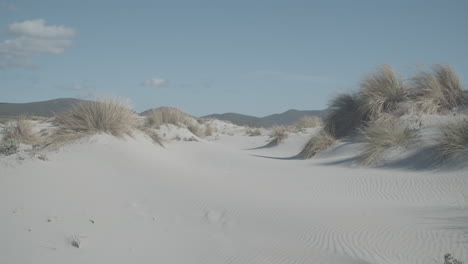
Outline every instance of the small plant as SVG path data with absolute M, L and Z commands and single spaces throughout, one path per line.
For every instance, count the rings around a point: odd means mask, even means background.
M 19 143 L 17 140 L 13 139 L 6 139 L 2 141 L 2 143 L 1 152 L 6 155 L 11 155 L 17 153 L 19 149 Z
M 399 124 L 397 119 L 393 117 L 385 116 L 369 123 L 367 127 L 361 130 L 362 134 L 362 140 L 365 144 L 364 152 L 361 155 L 359 162 L 363 165 L 369 165 L 375 161 L 384 151 L 392 147 L 405 146 L 408 142 L 416 137 L 416 132 Z
M 360 126 L 365 118 L 361 111 L 359 105 L 361 104 L 357 95 L 349 94 L 340 94 L 332 100 L 329 107 L 330 113 L 325 121 L 325 128 L 328 133 L 334 137 L 338 139 L 349 135 L 354 132 L 356 128 Z
M 416 109 L 424 113 L 433 114 L 451 110 L 462 105 L 464 100 L 463 89 L 462 85 L 456 73 L 450 65 L 443 65 L 439 64 L 434 66 L 432 72 L 424 71 L 420 72 L 417 76 L 413 78 L 413 83 L 415 91 L 414 94 L 414 104 Z
M 38 140 L 38 139 L 34 131 L 34 123 L 31 122 L 26 115 L 21 115 L 18 119 L 13 125 L 7 126 L 4 130 L 4 139 L 13 139 L 21 143 L 28 144 L 35 144 Z
M 305 128 L 312 128 L 320 126 L 323 126 L 323 121 L 320 117 L 314 116 L 304 116 L 304 117 L 300 119 L 296 125 L 296 128 L 300 129 Z
M 187 125 L 187 129 L 193 134 L 199 137 L 203 137 L 205 135 L 204 132 L 205 132 L 201 126 L 197 123 L 195 122 L 191 122 L 191 123 Z
M 384 65 L 375 73 L 369 74 L 368 77 L 363 80 L 361 85 L 361 89 L 359 93 L 360 99 L 359 107 L 361 112 L 372 120 L 378 119 L 380 115 L 384 113 L 389 113 L 396 110 L 398 104 L 404 101 L 408 98 L 409 92 L 406 86 L 390 65 Z
M 438 145 L 436 150 L 436 154 L 439 160 L 440 161 L 448 159 L 455 159 L 465 157 L 468 155 L 468 119 L 465 119 L 464 121 L 451 123 L 441 128 L 441 135 L 438 139 Z
M 322 129 L 318 134 L 313 136 L 306 144 L 301 152 L 298 156 L 303 159 L 309 159 L 315 156 L 324 151 L 333 145 L 337 142 L 336 138 L 328 131 L 326 129 Z
M 444 255 L 444 263 L 442 264 L 463 264 L 463 262 L 459 260 L 454 258 L 450 253 L 448 253 Z
M 182 111 L 176 108 L 166 107 L 161 107 L 163 108 L 154 109 L 150 112 L 146 119 L 146 127 L 157 128 L 164 124 L 172 124 L 178 126 L 182 125 L 187 126 L 191 125 L 193 118 L 189 115 Z
M 205 136 L 211 136 L 217 131 L 216 128 L 209 125 L 207 125 L 204 132 Z
M 288 135 L 288 131 L 286 127 L 282 126 L 274 126 L 270 135 L 270 136 L 272 139 L 271 143 L 276 145 L 280 143 L 285 139 L 286 139 Z
M 262 134 L 261 130 L 257 128 L 249 128 L 246 130 L 246 134 L 249 136 L 261 136 Z

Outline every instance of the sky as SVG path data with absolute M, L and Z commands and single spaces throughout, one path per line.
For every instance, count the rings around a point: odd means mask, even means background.
M 421 69 L 439 63 L 449 63 L 455 68 L 466 87 L 468 79 L 468 1 L 449 0 L 386 0 L 300 1 L 296 0 L 270 1 L 255 0 L 215 1 L 85 0 L 0 0 L 0 102 L 32 102 L 64 97 L 89 99 L 113 97 L 130 99 L 136 111 L 162 106 L 178 107 L 195 116 L 217 113 L 232 112 L 260 116 L 283 112 L 289 109 L 310 110 L 324 109 L 331 98 L 338 93 L 356 90 L 364 76 L 383 64 L 389 64 L 405 78 L 409 78 Z

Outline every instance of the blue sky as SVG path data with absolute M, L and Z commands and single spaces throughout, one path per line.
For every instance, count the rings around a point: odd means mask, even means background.
M 175 106 L 197 116 L 213 113 L 234 112 L 261 116 L 292 109 L 323 109 L 334 94 L 355 89 L 364 75 L 382 64 L 389 64 L 408 78 L 422 66 L 448 62 L 453 65 L 464 82 L 468 79 L 468 1 L 399 0 L 385 1 L 297 1 L 293 0 L 275 1 L 123 1 L 109 0 L 79 1 L 57 0 L 0 0 L 0 102 L 27 102 L 63 97 L 87 98 L 117 96 L 131 99 L 137 111 L 159 106 Z

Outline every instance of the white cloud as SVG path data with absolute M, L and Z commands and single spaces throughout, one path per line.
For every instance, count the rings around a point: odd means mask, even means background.
M 42 38 L 71 38 L 75 36 L 75 30 L 61 25 L 57 26 L 58 25 L 46 25 L 46 21 L 43 19 L 38 19 L 34 20 L 29 20 L 21 22 L 10 24 L 8 27 L 9 32 L 20 35 L 27 36 Z
M 32 61 L 33 57 L 43 54 L 62 54 L 66 49 L 72 45 L 72 39 L 75 34 L 73 29 L 62 26 L 46 25 L 44 20 L 40 19 L 37 20 L 31 20 L 18 23 L 10 24 L 8 28 L 10 33 L 18 35 L 16 38 L 6 40 L 0 44 L 0 68 L 30 67 L 34 65 Z
M 153 79 L 145 80 L 142 84 L 143 86 L 158 87 L 160 87 L 166 85 L 168 82 L 168 80 L 161 78 L 151 78 Z

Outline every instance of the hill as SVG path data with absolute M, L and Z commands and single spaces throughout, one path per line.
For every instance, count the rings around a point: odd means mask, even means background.
M 18 116 L 22 114 L 27 114 L 32 116 L 49 117 L 53 116 L 55 113 L 59 113 L 67 110 L 75 104 L 84 101 L 79 99 L 71 98 L 61 98 L 45 101 L 26 103 L 0 103 L 0 117 L 14 117 Z

